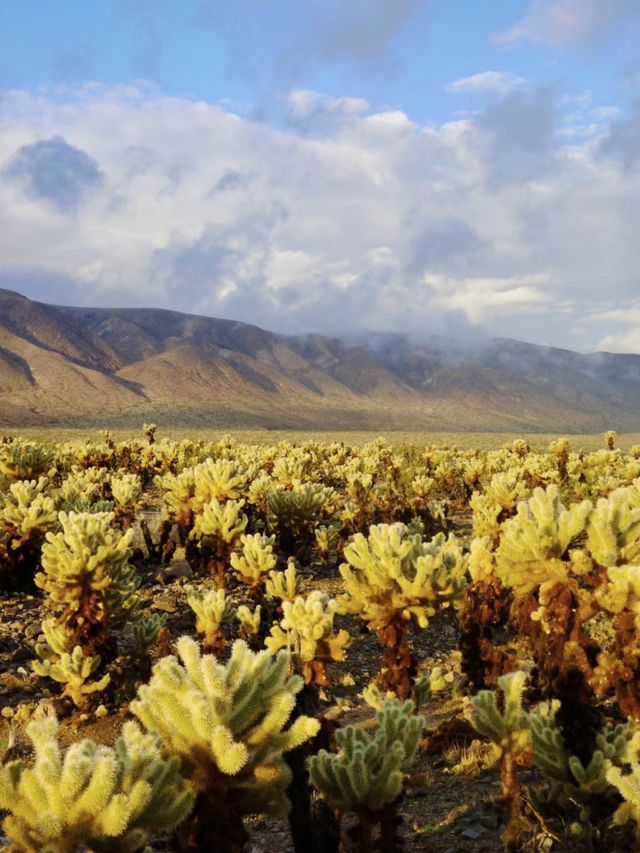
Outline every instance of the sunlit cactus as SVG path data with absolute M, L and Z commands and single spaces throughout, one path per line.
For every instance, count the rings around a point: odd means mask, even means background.
M 29 723 L 27 731 L 36 752 L 32 767 L 21 760 L 13 761 L 0 769 L 0 807 L 10 812 L 3 822 L 3 829 L 15 850 L 27 853 L 72 853 L 82 848 L 107 853 L 134 853 L 142 850 L 153 837 L 173 829 L 187 817 L 193 805 L 191 787 L 178 775 L 179 759 L 163 759 L 154 735 L 143 734 L 134 722 L 126 722 L 113 749 L 87 739 L 74 743 L 63 752 L 58 742 L 58 724 L 54 717 Z
M 225 586 L 225 575 L 231 552 L 239 545 L 249 520 L 242 511 L 245 501 L 228 500 L 225 504 L 213 499 L 204 507 L 202 514 L 196 516 L 191 538 L 197 541 L 201 554 L 201 558 L 210 573 L 215 576 L 219 586 Z
M 337 601 L 325 593 L 315 590 L 305 598 L 299 597 L 293 602 L 284 601 L 282 605 L 283 619 L 271 628 L 271 636 L 266 638 L 265 645 L 269 651 L 273 653 L 282 648 L 294 649 L 294 657 L 299 658 L 302 673 L 306 682 L 327 687 L 326 661 L 340 661 L 345 659 L 346 648 L 350 642 L 350 638 L 346 630 L 334 631 L 334 618 L 337 608 Z
M 39 563 L 41 549 L 46 533 L 56 528 L 58 522 L 54 499 L 47 493 L 48 481 L 45 477 L 38 480 L 20 480 L 10 484 L 7 494 L 0 493 L 0 584 L 9 587 L 24 586 L 33 582 L 34 573 Z
M 174 657 L 163 658 L 154 666 L 151 681 L 139 688 L 138 697 L 131 705 L 131 710 L 150 731 L 157 732 L 167 752 L 181 757 L 183 772 L 193 783 L 197 792 L 195 837 L 198 849 L 240 851 L 246 838 L 241 816 L 257 812 L 286 813 L 288 806 L 286 791 L 291 775 L 282 755 L 315 735 L 320 725 L 312 718 L 301 716 L 285 728 L 303 684 L 302 677 L 289 675 L 289 656 L 283 651 L 272 657 L 267 651 L 253 653 L 243 641 L 237 640 L 233 645 L 229 661 L 224 665 L 209 655 L 201 656 L 197 643 L 188 637 L 181 637 L 176 644 L 182 663 Z
M 239 630 L 240 638 L 248 642 L 250 645 L 256 641 L 258 637 L 261 625 L 261 605 L 257 605 L 252 612 L 245 604 L 237 608 L 235 615 L 240 625 Z
M 241 553 L 231 553 L 230 562 L 235 574 L 248 588 L 249 593 L 255 600 L 261 600 L 267 576 L 276 566 L 276 557 L 272 550 L 275 543 L 275 536 L 266 536 L 262 534 L 245 534 L 240 537 L 242 548 Z
M 616 489 L 605 498 L 598 499 L 588 519 L 586 526 L 587 537 L 586 546 L 591 555 L 600 566 L 608 567 L 624 563 L 640 562 L 640 489 L 636 486 Z
M 69 513 L 60 512 L 59 517 L 62 532 L 48 534 L 42 549 L 42 571 L 36 575 L 36 584 L 48 594 L 47 605 L 57 614 L 57 620 L 73 638 L 73 644 L 81 645 L 86 654 L 103 650 L 116 629 L 130 619 L 137 603 L 136 592 L 139 582 L 135 569 L 129 564 L 129 547 L 132 531 L 125 533 L 111 526 L 113 514 Z
M 233 500 L 245 497 L 248 484 L 248 477 L 247 472 L 239 468 L 234 461 L 222 459 L 214 460 L 209 458 L 194 468 L 195 483 L 194 506 L 197 513 L 213 500 L 223 503 L 229 500 Z
M 441 532 L 429 542 L 423 542 L 420 535 L 409 535 L 405 524 L 371 526 L 368 537 L 357 533 L 343 551 L 347 562 L 339 566 L 346 592 L 339 598 L 340 612 L 358 614 L 378 636 L 385 646 L 385 667 L 381 676 L 381 686 L 396 691 L 401 698 L 406 698 L 410 691 L 410 680 L 415 670 L 415 664 L 406 636 L 410 624 L 424 629 L 439 607 L 448 607 L 460 603 L 467 581 L 465 560 L 456 538 L 452 535 L 447 538 Z
M 584 562 L 583 554 L 577 551 L 572 552 L 571 548 L 578 536 L 584 532 L 587 520 L 592 510 L 592 504 L 588 501 L 566 508 L 560 498 L 557 486 L 551 484 L 547 489 L 535 488 L 532 498 L 519 504 L 516 516 L 505 521 L 499 545 L 495 553 L 497 574 L 504 585 L 513 589 L 516 594 L 522 595 L 532 591 L 543 582 L 553 580 L 565 581 L 570 573 L 583 573 L 590 567 Z
M 218 655 L 224 649 L 225 639 L 221 629 L 223 623 L 232 620 L 235 615 L 235 609 L 223 590 L 219 589 L 216 590 L 190 590 L 186 600 L 196 616 L 196 631 L 204 636 L 203 650 Z
M 266 582 L 265 589 L 266 594 L 269 598 L 292 602 L 299 595 L 302 588 L 302 578 L 297 574 L 295 563 L 291 560 L 284 571 L 274 571 L 270 572 L 269 578 Z
M 51 658 L 33 662 L 33 668 L 37 675 L 49 678 L 64 685 L 63 696 L 68 696 L 76 707 L 81 708 L 87 704 L 87 695 L 104 690 L 110 681 L 110 674 L 106 674 L 96 681 L 90 680 L 100 666 L 101 660 L 100 655 L 92 656 L 85 655 L 81 647 L 77 644 L 71 652 L 56 653 Z
M 112 476 L 110 483 L 110 488 L 114 506 L 114 510 L 116 517 L 125 527 L 129 527 L 135 519 L 136 511 L 142 495 L 142 483 L 138 475 L 125 472 Z

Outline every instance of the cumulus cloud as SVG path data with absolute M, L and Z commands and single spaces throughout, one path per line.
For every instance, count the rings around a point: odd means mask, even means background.
M 629 22 L 640 19 L 640 0 L 557 0 L 531 0 L 523 18 L 506 30 L 496 34 L 494 39 L 497 44 L 506 47 L 511 47 L 521 43 L 530 43 L 559 48 L 570 48 L 592 43 L 609 34 L 617 28 Z
M 102 181 L 102 175 L 96 161 L 84 151 L 71 145 L 61 136 L 55 135 L 48 139 L 43 139 L 21 146 L 10 158 L 3 170 L 3 177 L 18 184 L 30 198 L 47 202 L 60 212 L 67 213 L 75 210 Z
M 288 98 L 291 121 L 273 126 L 207 103 L 168 96 L 149 86 L 112 87 L 92 84 L 72 90 L 5 94 L 0 99 L 3 120 L 0 159 L 14 173 L 0 181 L 0 282 L 44 301 L 90 304 L 157 306 L 238 319 L 283 332 L 353 332 L 364 328 L 402 332 L 500 335 L 591 350 L 614 334 L 622 347 L 630 330 L 602 312 L 603 293 L 624 308 L 637 304 L 637 223 L 640 219 L 640 170 L 628 168 L 614 152 L 618 120 L 601 116 L 599 137 L 561 134 L 568 106 L 551 90 L 509 92 L 476 116 L 423 127 L 399 110 L 376 111 L 362 99 L 296 90 Z M 53 183 L 31 184 L 42 167 L 39 159 L 23 152 L 53 139 L 66 167 Z M 59 215 L 82 205 L 82 216 Z
M 465 77 L 457 79 L 446 85 L 446 90 L 455 93 L 486 94 L 497 94 L 502 95 L 512 91 L 524 85 L 527 81 L 522 77 L 509 72 L 499 71 L 484 71 Z

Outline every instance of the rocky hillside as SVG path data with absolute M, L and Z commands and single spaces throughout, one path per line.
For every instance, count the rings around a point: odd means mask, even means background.
M 636 430 L 640 429 L 640 355 L 587 354 L 498 339 L 468 348 L 453 340 L 433 337 L 419 342 L 397 335 L 363 335 L 349 341 L 315 335 L 292 337 L 275 334 L 244 323 L 153 309 L 95 309 L 52 306 L 34 302 L 12 291 L 0 290 L 0 424 L 7 426 L 38 425 L 134 426 L 151 419 L 161 424 L 292 428 L 591 432 L 605 429 Z

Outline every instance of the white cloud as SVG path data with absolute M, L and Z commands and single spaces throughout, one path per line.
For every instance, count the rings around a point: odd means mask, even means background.
M 87 86 L 75 90 L 5 94 L 0 101 L 4 129 L 0 141 L 0 284 L 52 302 L 161 306 L 240 319 L 280 331 L 347 331 L 370 328 L 418 332 L 482 333 L 548 341 L 562 346 L 591 349 L 616 334 L 617 346 L 628 346 L 632 331 L 601 305 L 604 295 L 622 312 L 638 304 L 636 223 L 640 220 L 640 171 L 588 135 L 575 134 L 568 140 L 558 132 L 574 104 L 558 105 L 553 92 L 511 92 L 475 118 L 422 128 L 401 111 L 374 112 L 363 100 L 296 91 L 288 97 L 300 123 L 277 127 L 246 119 L 218 106 L 165 95 L 150 87 Z M 99 165 L 101 178 L 82 199 L 82 209 L 67 214 L 1 171 L 23 147 L 58 136 Z M 598 140 L 611 138 L 610 117 L 599 115 Z
M 629 21 L 640 19 L 640 3 L 636 0 L 530 0 L 529 6 L 522 19 L 506 30 L 495 35 L 494 40 L 499 46 L 512 47 L 521 43 L 531 43 L 560 48 L 568 48 L 590 43 L 607 35 L 613 30 Z
M 509 72 L 499 71 L 484 71 L 453 81 L 445 86 L 446 90 L 455 93 L 488 94 L 505 94 L 524 85 L 527 81 L 522 77 Z

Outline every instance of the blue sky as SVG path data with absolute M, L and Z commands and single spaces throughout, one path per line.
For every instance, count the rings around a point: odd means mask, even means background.
M 0 5 L 0 284 L 50 302 L 154 305 L 241 319 L 281 331 L 353 331 L 361 327 L 465 335 L 502 335 L 585 350 L 640 351 L 640 286 L 635 222 L 640 218 L 640 0 L 235 0 L 5 0 Z

